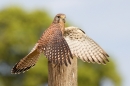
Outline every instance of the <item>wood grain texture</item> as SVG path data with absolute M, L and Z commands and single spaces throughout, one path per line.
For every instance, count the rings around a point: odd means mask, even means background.
M 53 64 L 50 62 L 48 62 L 48 68 L 49 72 L 48 77 L 48 86 L 77 86 L 77 59 L 75 56 L 72 60 L 71 58 L 71 65 L 65 66 L 66 65 L 61 65 L 55 66 L 55 64 Z

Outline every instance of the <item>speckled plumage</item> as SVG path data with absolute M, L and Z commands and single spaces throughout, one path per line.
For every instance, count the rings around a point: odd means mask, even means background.
M 64 37 L 68 44 L 73 55 L 74 56 L 75 56 L 82 60 L 82 61 L 86 61 L 90 63 L 90 62 L 95 63 L 95 62 L 101 64 L 106 64 L 106 62 L 109 62 L 108 57 L 109 57 L 108 55 L 99 45 L 86 35 L 84 31 L 77 27 L 67 27 L 66 29 L 65 27 L 65 32 Z
M 65 27 L 64 28 L 65 21 L 65 17 L 67 17 L 63 14 L 57 14 L 54 19 L 52 23 L 48 29 L 44 32 L 42 36 L 38 41 L 34 47 L 29 54 L 22 59 L 17 63 L 16 64 L 13 68 L 11 72 L 15 74 L 20 74 L 18 73 L 24 72 L 29 69 L 36 64 L 36 63 L 38 59 L 40 54 L 43 53 L 47 57 L 49 61 L 57 65 L 65 64 L 67 67 L 68 63 L 71 64 L 70 58 L 73 58 L 71 52 L 67 43 L 63 36 Z
M 82 61 L 86 61 L 90 63 L 91 62 L 93 63 L 106 64 L 106 62 L 109 62 L 108 57 L 109 57 L 108 55 L 99 45 L 86 35 L 84 31 L 77 27 L 69 27 L 65 28 L 64 26 L 65 20 L 65 15 L 63 14 L 57 14 L 53 22 L 50 26 L 43 34 L 29 54 L 22 59 L 17 63 L 16 64 L 13 68 L 11 72 L 15 74 L 20 74 L 18 73 L 24 72 L 29 69 L 36 64 L 36 63 L 38 59 L 40 54 L 43 53 L 47 57 L 49 61 L 57 65 L 60 65 L 65 64 L 67 67 L 68 63 L 71 64 L 71 59 L 74 56 L 82 60 Z

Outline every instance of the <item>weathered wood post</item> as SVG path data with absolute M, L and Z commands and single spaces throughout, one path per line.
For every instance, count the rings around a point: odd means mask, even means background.
M 63 65 L 61 66 L 56 66 L 55 68 L 55 65 L 49 62 L 48 63 L 48 71 L 49 69 L 48 78 L 48 86 L 77 86 L 77 59 L 75 56 L 72 60 L 71 58 L 71 66 L 69 63 L 68 66 Z

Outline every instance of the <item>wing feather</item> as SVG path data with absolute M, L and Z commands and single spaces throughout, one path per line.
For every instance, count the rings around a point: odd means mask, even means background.
M 69 28 L 65 28 L 65 32 L 64 37 L 68 44 L 73 55 L 77 57 L 83 61 L 86 61 L 90 63 L 90 62 L 95 63 L 102 64 L 106 64 L 106 62 L 109 62 L 108 57 L 109 57 L 107 53 L 93 40 L 86 35 L 82 30 L 76 27 L 67 27 Z
M 16 64 L 11 71 L 11 73 L 18 74 L 22 72 L 25 72 L 26 71 L 35 65 L 39 58 L 40 53 L 37 49 L 37 47 L 38 43 L 37 43 L 30 53 L 28 55 L 23 58 L 17 63 Z
M 46 42 L 46 47 L 45 45 L 45 41 L 42 41 L 39 46 L 39 50 L 40 48 L 44 53 L 44 54 L 48 59 L 49 61 L 57 65 L 59 64 L 63 65 L 61 64 L 65 64 L 67 66 L 68 61 L 70 65 L 71 63 L 70 57 L 71 58 L 73 58 L 69 47 L 66 41 L 62 35 L 62 33 L 60 29 L 57 29 L 60 27 L 55 26 L 55 28 L 54 26 L 52 30 L 51 28 L 52 28 L 51 26 L 50 28 L 44 35 L 44 36 L 42 37 L 46 37 L 46 36 L 45 36 L 47 32 L 49 34 L 51 35 L 47 35 L 47 38 L 48 40 Z M 41 40 L 44 39 L 46 38 L 42 38 Z

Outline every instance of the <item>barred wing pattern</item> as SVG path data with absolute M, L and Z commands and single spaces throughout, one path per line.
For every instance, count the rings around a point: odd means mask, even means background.
M 16 64 L 11 71 L 11 73 L 18 74 L 22 72 L 25 72 L 26 71 L 35 65 L 39 58 L 40 52 L 36 49 L 38 44 L 39 43 L 37 43 L 29 54 L 22 59 L 17 63 Z
M 82 60 L 83 61 L 87 61 L 88 63 L 93 62 L 91 63 L 106 64 L 106 62 L 109 62 L 108 57 L 109 57 L 108 55 L 99 45 L 86 35 L 84 34 L 86 33 L 79 28 L 75 27 L 67 27 L 66 29 L 65 27 L 65 32 L 64 37 L 68 44 L 73 55 L 74 56 L 75 56 Z
M 43 49 L 42 50 L 44 54 L 48 59 L 49 61 L 57 65 L 60 65 L 65 64 L 67 67 L 69 61 L 69 64 L 71 64 L 71 62 L 70 58 L 73 58 L 71 52 L 67 43 L 65 39 L 63 38 L 62 33 L 59 29 L 50 29 L 45 33 L 52 32 L 54 33 L 50 35 L 46 38 L 48 39 L 50 39 L 46 41 L 46 45 L 47 46 L 42 46 L 45 45 L 45 43 L 41 43 L 45 41 L 41 41 L 40 45 L 39 43 L 39 49 Z M 43 39 L 45 38 L 41 38 L 41 40 Z M 45 37 L 47 36 L 42 36 Z
M 44 54 L 48 59 L 51 62 L 55 63 L 56 65 L 60 65 L 65 64 L 67 66 L 69 62 L 71 64 L 70 58 L 73 58 L 69 47 L 66 41 L 63 36 L 64 32 L 65 18 L 66 17 L 65 14 L 57 14 L 54 19 L 52 23 L 49 28 L 45 31 L 44 32 L 42 36 L 30 53 L 18 62 L 13 68 L 11 72 L 17 74 L 18 74 L 25 71 L 29 69 L 36 64 L 37 61 L 39 57 L 40 53 L 44 53 Z

